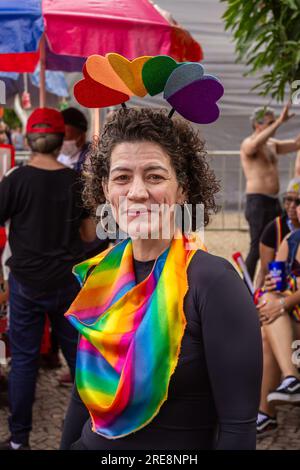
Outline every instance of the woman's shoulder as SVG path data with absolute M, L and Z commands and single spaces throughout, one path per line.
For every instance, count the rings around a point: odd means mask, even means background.
M 195 282 L 196 285 L 201 285 L 201 289 L 205 289 L 205 286 L 209 287 L 213 283 L 223 276 L 226 276 L 227 273 L 237 273 L 233 265 L 226 259 L 216 255 L 207 252 L 202 250 L 197 250 L 190 262 L 188 270 L 189 284 L 191 288 Z
M 206 315 L 206 310 L 202 307 L 208 304 L 212 306 L 214 313 L 210 312 L 210 316 L 216 318 L 227 310 L 231 308 L 237 309 L 237 305 L 242 305 L 245 311 L 249 308 L 253 310 L 254 306 L 251 296 L 243 280 L 233 265 L 227 260 L 221 257 L 199 250 L 194 255 L 190 263 L 188 270 L 188 278 L 189 292 L 194 303 L 196 310 L 202 315 Z

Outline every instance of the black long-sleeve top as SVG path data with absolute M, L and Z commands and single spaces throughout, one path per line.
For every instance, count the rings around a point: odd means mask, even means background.
M 99 450 L 138 450 L 165 449 L 174 450 L 191 449 L 195 450 L 206 449 L 256 449 L 256 419 L 259 403 L 262 372 L 262 352 L 260 328 L 256 309 L 248 291 L 240 277 L 230 263 L 221 258 L 199 250 L 192 259 L 188 268 L 188 280 L 189 288 L 184 300 L 184 310 L 187 322 L 178 363 L 170 382 L 167 401 L 163 404 L 157 416 L 146 426 L 140 430 L 125 437 L 113 440 L 95 434 L 91 429 L 90 420 L 86 422 L 76 448 Z M 71 442 L 79 438 L 79 430 L 87 416 L 80 405 L 76 390 L 67 415 L 61 448 L 68 448 Z M 141 282 L 151 271 L 154 261 L 141 262 L 134 261 L 137 282 Z

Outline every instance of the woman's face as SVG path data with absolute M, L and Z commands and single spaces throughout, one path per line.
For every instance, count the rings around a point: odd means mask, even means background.
M 110 171 L 108 181 L 102 185 L 107 201 L 111 204 L 115 218 L 120 228 L 132 238 L 151 238 L 152 233 L 160 234 L 155 238 L 161 237 L 162 227 L 174 223 L 174 212 L 167 209 L 176 204 L 183 204 L 185 196 L 177 180 L 175 171 L 171 164 L 170 158 L 160 145 L 150 142 L 124 142 L 115 146 L 111 154 Z
M 300 212 L 298 213 L 296 202 L 299 198 L 300 197 L 299 193 L 298 193 L 294 191 L 290 191 L 285 194 L 284 199 L 284 208 L 286 212 L 289 219 L 293 221 L 299 219 Z

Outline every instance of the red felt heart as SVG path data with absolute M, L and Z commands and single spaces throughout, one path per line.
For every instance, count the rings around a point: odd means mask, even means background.
M 87 71 L 86 64 L 84 64 L 83 67 L 83 76 L 86 78 L 91 78 L 88 73 Z
M 114 90 L 91 79 L 86 70 L 84 65 L 83 72 L 85 78 L 76 83 L 74 87 L 74 95 L 77 101 L 83 106 L 90 108 L 99 108 L 117 105 L 129 100 L 129 96 L 121 92 Z

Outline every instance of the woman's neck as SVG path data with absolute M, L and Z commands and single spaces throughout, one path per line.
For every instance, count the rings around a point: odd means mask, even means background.
M 137 240 L 132 240 L 133 254 L 134 259 L 138 261 L 147 261 L 155 259 L 168 248 L 171 242 L 171 239 L 135 239 Z

